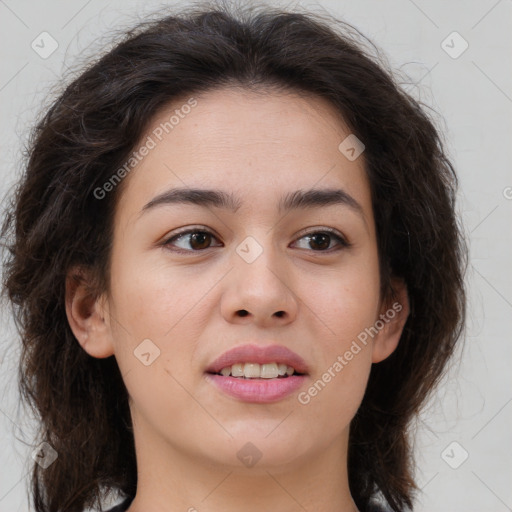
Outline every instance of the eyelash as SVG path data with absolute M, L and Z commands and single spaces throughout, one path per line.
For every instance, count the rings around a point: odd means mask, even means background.
M 330 253 L 351 247 L 352 244 L 350 243 L 336 231 L 330 228 L 322 228 L 324 229 L 309 232 L 302 234 L 297 240 L 318 234 L 327 234 L 338 241 L 339 248 L 337 249 L 317 250 L 312 252 L 321 253 Z M 175 234 L 171 237 L 164 241 L 162 245 L 165 247 L 170 247 L 173 241 L 175 241 L 190 234 L 203 233 L 208 234 L 216 238 L 217 238 L 214 233 L 207 229 L 202 227 L 196 227 L 198 228 L 189 229 Z M 205 251 L 213 247 L 208 247 L 205 249 L 198 250 L 174 249 L 168 249 L 177 253 L 184 253 L 184 254 L 196 252 L 197 253 Z

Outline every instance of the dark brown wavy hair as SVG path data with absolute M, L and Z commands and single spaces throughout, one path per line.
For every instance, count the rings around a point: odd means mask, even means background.
M 457 176 L 444 148 L 443 139 L 425 105 L 407 94 L 381 51 L 352 26 L 327 14 L 289 10 L 260 4 L 253 7 L 202 2 L 177 13 L 161 13 L 123 34 L 110 51 L 92 61 L 62 90 L 34 127 L 28 142 L 23 176 L 9 196 L 2 228 L 4 273 L 3 294 L 10 300 L 23 347 L 18 377 L 22 397 L 32 408 L 40 424 L 39 436 L 56 450 L 59 458 L 45 470 L 34 462 L 30 490 L 36 512 L 78 512 L 87 507 L 100 507 L 107 493 L 134 497 L 137 484 L 136 458 L 127 391 L 114 357 L 99 359 L 91 357 L 80 347 L 69 326 L 65 310 L 65 277 L 72 266 L 81 265 L 96 273 L 92 294 L 110 290 L 109 266 L 115 206 L 123 189 L 119 186 L 100 201 L 93 194 L 127 159 L 155 115 L 173 99 L 234 85 L 248 89 L 312 93 L 329 101 L 339 111 L 353 133 L 365 144 L 364 163 L 370 184 L 376 226 L 383 297 L 391 296 L 391 276 L 404 278 L 409 293 L 410 313 L 396 351 L 383 362 L 373 365 L 364 399 L 351 424 L 348 461 L 350 491 L 361 512 L 367 510 L 374 497 L 383 496 L 394 511 L 411 509 L 416 492 L 410 425 L 444 373 L 465 326 L 465 296 L 464 275 L 467 264 L 466 242 L 455 211 Z

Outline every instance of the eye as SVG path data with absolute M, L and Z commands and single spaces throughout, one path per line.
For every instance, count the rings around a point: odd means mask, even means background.
M 324 230 L 310 232 L 298 239 L 299 240 L 305 239 L 309 245 L 309 248 L 315 248 L 315 252 L 326 252 L 330 249 L 333 249 L 330 246 L 333 239 L 336 241 L 339 248 L 333 250 L 339 250 L 350 247 L 351 244 L 347 242 L 345 238 L 333 230 L 331 229 L 322 229 Z
M 193 228 L 177 233 L 163 243 L 164 247 L 172 246 L 178 249 L 170 249 L 178 252 L 199 252 L 210 248 L 213 239 L 217 240 L 217 238 L 213 233 L 206 229 Z M 330 252 L 332 240 L 336 241 L 339 248 L 333 250 L 339 250 L 352 246 L 345 238 L 333 230 L 327 229 L 309 232 L 297 240 L 306 240 L 309 245 L 306 249 L 310 248 L 317 252 Z M 177 245 L 178 241 L 183 244 L 181 246 Z M 223 246 L 221 243 L 216 246 Z
M 198 252 L 209 248 L 212 238 L 216 240 L 216 236 L 208 230 L 200 229 L 194 228 L 196 229 L 190 229 L 177 234 L 166 240 L 163 244 L 165 246 L 171 246 L 175 245 L 175 242 L 184 241 L 182 244 L 188 247 L 182 247 L 176 251 L 179 252 Z

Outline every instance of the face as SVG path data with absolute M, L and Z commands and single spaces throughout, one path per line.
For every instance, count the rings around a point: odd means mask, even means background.
M 240 467 L 239 449 L 262 453 L 258 468 L 291 464 L 346 445 L 349 424 L 362 400 L 372 363 L 387 357 L 395 349 L 400 329 L 394 328 L 399 308 L 380 302 L 379 261 L 369 185 L 364 168 L 364 155 L 350 160 L 338 146 L 351 133 L 333 107 L 320 98 L 272 92 L 261 94 L 235 89 L 223 89 L 196 96 L 186 109 L 187 98 L 159 113 L 140 142 L 150 149 L 125 179 L 115 215 L 111 265 L 111 293 L 101 299 L 102 327 L 82 336 L 84 349 L 97 358 L 114 354 L 130 396 L 130 406 L 138 443 L 217 464 Z M 213 362 L 229 350 L 249 344 L 259 348 L 280 345 L 304 361 L 303 375 L 254 380 L 209 374 Z M 199 194 L 178 201 L 169 191 L 188 188 L 214 190 L 233 201 L 222 204 Z M 242 366 L 232 367 L 232 371 L 255 371 L 256 352 L 234 357 Z M 272 362 L 294 362 L 279 350 L 264 358 L 266 376 L 276 371 Z M 169 120 L 177 108 L 179 113 L 169 129 Z M 312 191 L 339 191 L 334 193 L 310 195 Z M 305 194 L 303 203 L 289 200 Z

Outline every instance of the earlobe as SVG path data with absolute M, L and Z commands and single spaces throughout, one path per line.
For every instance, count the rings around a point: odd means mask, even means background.
M 97 358 L 105 358 L 114 354 L 110 324 L 108 320 L 108 308 L 103 296 L 97 297 L 92 293 L 90 283 L 90 274 L 82 268 L 73 267 L 66 275 L 65 298 L 66 313 L 70 327 L 82 348 L 90 355 Z
M 385 303 L 381 311 L 380 318 L 382 327 L 374 339 L 372 349 L 372 362 L 375 363 L 382 361 L 391 355 L 397 347 L 410 311 L 407 287 L 405 282 L 400 279 L 393 279 L 392 284 L 395 294 L 395 298 Z

